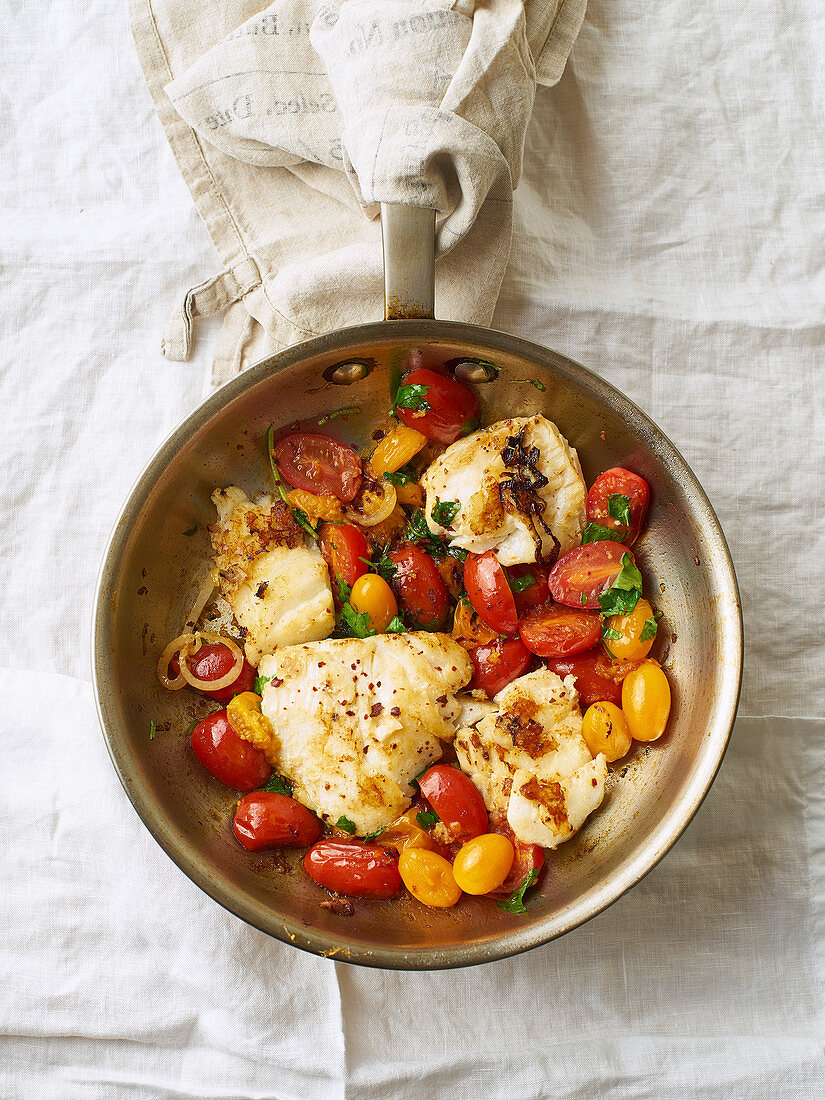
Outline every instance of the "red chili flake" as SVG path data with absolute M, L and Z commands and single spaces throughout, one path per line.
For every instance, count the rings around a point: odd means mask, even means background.
M 401 712 L 399 707 L 395 706 L 395 707 L 391 708 L 390 714 L 395 717 L 399 716 Z
M 373 704 L 370 711 L 370 716 L 374 718 L 380 715 L 383 711 L 383 703 L 378 702 Z

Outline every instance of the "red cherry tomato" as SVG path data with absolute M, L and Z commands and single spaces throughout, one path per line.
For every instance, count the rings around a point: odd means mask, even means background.
M 492 629 L 503 634 L 512 634 L 517 630 L 518 622 L 515 601 L 504 570 L 491 550 L 481 555 L 469 554 L 465 562 L 464 571 L 464 580 L 468 596 L 474 609 L 483 622 Z
M 202 644 L 198 652 L 187 659 L 188 667 L 195 677 L 201 680 L 210 681 L 218 680 L 228 673 L 234 665 L 235 659 L 228 647 L 219 643 Z M 257 670 L 245 658 L 240 673 L 234 682 L 226 687 L 215 691 L 200 689 L 201 693 L 223 703 L 229 702 L 235 694 L 253 690 Z M 170 670 L 175 677 L 180 673 L 179 659 L 176 655 L 170 663 Z
M 391 584 L 399 603 L 402 614 L 412 625 L 427 629 L 436 628 L 442 624 L 447 612 L 448 592 L 439 570 L 432 558 L 418 546 L 411 544 L 404 544 L 391 551 L 389 556 L 396 568 Z
M 576 687 L 579 695 L 582 712 L 594 702 L 609 701 L 621 707 L 622 683 L 599 673 L 599 664 L 604 662 L 602 655 L 597 651 L 573 657 L 551 658 L 546 661 L 547 666 L 561 678 L 572 675 L 576 678 Z
M 490 830 L 507 836 L 513 845 L 515 855 L 513 863 L 506 879 L 496 890 L 490 892 L 487 896 L 495 898 L 506 898 L 512 895 L 521 885 L 532 870 L 540 871 L 543 866 L 545 857 L 543 849 L 539 845 L 525 843 L 516 837 L 506 819 L 496 817 L 491 821 Z
M 322 434 L 299 432 L 284 437 L 274 446 L 274 457 L 284 478 L 297 489 L 316 494 L 335 496 L 343 502 L 351 502 L 357 494 L 361 484 L 362 468 L 361 460 L 355 451 L 336 440 Z
M 329 890 L 352 897 L 375 898 L 388 898 L 394 895 L 401 887 L 397 853 L 389 849 L 355 840 L 321 840 L 308 850 L 304 859 L 304 866 L 307 873 L 315 882 Z
M 489 645 L 478 646 L 470 654 L 474 670 L 474 684 L 483 690 L 491 698 L 516 678 L 525 673 L 532 659 L 532 655 L 519 637 L 500 640 Z
M 458 768 L 438 763 L 426 771 L 418 780 L 421 793 L 452 835 L 454 841 L 465 841 L 488 831 L 488 816 L 481 794 L 467 775 Z
M 632 545 L 639 536 L 647 514 L 650 498 L 650 490 L 647 482 L 640 476 L 626 469 L 618 467 L 606 471 L 598 476 L 588 493 L 586 511 L 588 521 L 597 523 L 617 531 L 617 540 L 625 530 L 622 523 L 610 515 L 609 506 L 611 496 L 620 495 L 629 498 L 630 524 L 629 532 L 621 541 L 626 545 Z
M 420 432 L 431 440 L 442 443 L 450 443 L 463 436 L 470 434 L 479 424 L 479 407 L 476 397 L 471 391 L 451 377 L 443 375 L 426 368 L 419 368 L 408 373 L 401 379 L 401 386 L 426 386 L 426 392 L 417 396 L 429 407 L 416 409 L 397 406 L 397 415 L 404 424 Z
M 191 737 L 191 746 L 200 763 L 219 781 L 236 790 L 249 791 L 262 786 L 271 776 L 272 770 L 263 753 L 236 733 L 228 720 L 226 709 L 210 714 L 194 727 Z
M 528 611 L 519 624 L 519 632 L 524 643 L 531 652 L 542 657 L 562 657 L 584 652 L 597 644 L 601 636 L 601 623 L 599 614 L 592 611 L 573 609 L 549 602 Z
M 506 570 L 515 602 L 517 614 L 520 619 L 530 608 L 545 602 L 549 596 L 547 581 L 549 570 L 548 566 L 533 564 L 527 564 L 510 567 Z M 532 578 L 532 582 L 527 587 L 517 591 L 520 586 L 519 582 L 525 578 Z
M 599 541 L 578 547 L 568 552 L 556 562 L 548 577 L 549 591 L 555 601 L 570 607 L 596 609 L 600 607 L 598 597 L 612 585 L 621 570 L 621 560 L 624 554 L 631 554 L 623 544 L 611 541 Z
M 294 799 L 285 795 L 266 791 L 254 791 L 242 798 L 238 805 L 233 823 L 233 832 L 238 841 L 248 850 L 253 851 L 279 847 L 302 848 L 312 844 L 319 838 L 322 828 L 321 822 L 310 810 Z
M 335 591 L 335 578 L 339 577 L 350 589 L 357 579 L 368 571 L 368 567 L 364 559 L 369 559 L 370 554 L 366 538 L 361 530 L 353 525 L 323 523 L 320 529 L 319 548 L 328 566 Z

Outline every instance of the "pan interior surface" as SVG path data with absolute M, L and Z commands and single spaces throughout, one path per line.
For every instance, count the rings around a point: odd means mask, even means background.
M 742 647 L 738 590 L 724 538 L 706 497 L 680 455 L 649 419 L 617 391 L 572 361 L 516 338 L 463 325 L 418 320 L 374 324 L 313 340 L 261 362 L 206 400 L 162 445 L 137 482 L 112 535 L 100 578 L 95 616 L 94 673 L 101 720 L 114 764 L 139 815 L 172 859 L 213 898 L 251 924 L 295 946 L 365 965 L 418 969 L 469 965 L 506 956 L 548 941 L 593 916 L 629 888 L 663 856 L 696 811 L 721 762 L 738 700 Z M 626 465 L 646 478 L 653 490 L 647 529 L 634 548 L 652 602 L 664 613 L 653 655 L 665 666 L 674 692 L 668 732 L 657 744 L 635 745 L 627 758 L 612 767 L 605 802 L 574 838 L 548 857 L 541 885 L 528 896 L 528 913 L 508 915 L 489 900 L 466 897 L 452 910 L 429 910 L 411 899 L 356 902 L 354 915 L 345 918 L 319 905 L 327 896 L 300 869 L 300 854 L 248 853 L 237 844 L 229 829 L 236 796 L 208 775 L 193 757 L 186 734 L 194 722 L 216 708 L 190 691 L 166 692 L 157 681 L 156 662 L 167 641 L 178 634 L 206 569 L 210 547 L 207 527 L 216 517 L 209 497 L 214 487 L 236 484 L 250 494 L 271 490 L 263 438 L 267 429 L 353 407 L 352 413 L 326 422 L 321 430 L 362 447 L 387 417 L 391 379 L 415 349 L 429 362 L 476 358 L 501 367 L 495 380 L 477 387 L 484 422 L 540 412 L 556 422 L 578 452 L 587 484 L 609 466 Z M 362 362 L 367 373 L 346 387 L 328 382 L 337 365 Z

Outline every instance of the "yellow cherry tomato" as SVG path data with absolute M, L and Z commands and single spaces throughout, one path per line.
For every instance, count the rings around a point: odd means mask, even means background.
M 378 574 L 366 573 L 356 580 L 352 588 L 349 601 L 355 612 L 367 614 L 373 629 L 378 633 L 382 633 L 397 614 L 397 601 L 388 583 Z
M 658 739 L 664 732 L 670 711 L 671 695 L 669 684 L 665 673 L 655 661 L 650 660 L 645 662 L 627 675 L 622 686 L 622 708 L 632 737 L 637 741 L 648 742 Z
M 511 869 L 515 855 L 513 845 L 507 837 L 493 832 L 475 837 L 464 844 L 456 855 L 453 866 L 453 876 L 460 889 L 469 894 L 478 895 L 485 894 L 499 887 L 505 880 Z
M 430 907 L 447 908 L 454 906 L 461 898 L 461 890 L 454 879 L 452 865 L 438 853 L 419 848 L 408 848 L 401 852 L 398 863 L 398 869 L 404 885 L 417 900 Z
M 632 740 L 627 721 L 621 709 L 611 702 L 601 701 L 592 704 L 585 713 L 582 724 L 582 734 L 593 757 L 602 752 L 609 763 L 624 757 L 631 747 Z
M 605 643 L 613 657 L 621 659 L 642 660 L 648 655 L 656 635 L 643 641 L 639 638 L 644 630 L 645 622 L 653 617 L 654 613 L 650 603 L 644 599 L 639 599 L 633 610 L 626 614 L 609 616 L 605 625 L 616 632 L 620 635 L 617 639 L 612 636 Z
M 420 827 L 416 818 L 416 811 L 412 808 L 381 832 L 379 842 L 382 846 L 391 847 L 401 852 L 409 848 L 428 849 L 433 849 L 436 845 L 427 831 Z

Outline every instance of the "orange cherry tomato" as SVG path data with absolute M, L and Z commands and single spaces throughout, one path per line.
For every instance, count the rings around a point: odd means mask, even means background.
M 453 874 L 456 884 L 465 892 L 474 895 L 486 894 L 500 887 L 510 872 L 515 856 L 513 845 L 507 837 L 499 833 L 487 833 L 470 840 L 463 845 L 455 857 L 453 865 Z
M 407 848 L 401 854 L 398 861 L 398 867 L 402 881 L 409 891 L 417 900 L 430 907 L 447 908 L 454 906 L 461 898 L 461 890 L 455 880 L 452 867 L 447 859 L 435 852 L 419 848 Z
M 609 616 L 606 622 L 606 626 L 620 635 L 617 639 L 612 636 L 604 644 L 614 658 L 626 660 L 642 660 L 647 657 L 655 639 L 655 635 L 642 641 L 641 636 L 645 629 L 646 622 L 652 619 L 654 614 L 653 609 L 646 599 L 640 598 L 631 612 L 625 614 Z
M 509 873 L 500 886 L 490 891 L 489 896 L 496 898 L 507 898 L 522 884 L 531 871 L 540 871 L 544 864 L 545 856 L 544 851 L 540 846 L 523 842 L 516 837 L 505 817 L 496 815 L 491 819 L 491 830 L 507 837 L 514 848 L 514 860 Z
M 632 737 L 637 741 L 648 742 L 656 740 L 664 733 L 669 715 L 671 703 L 671 691 L 666 675 L 659 665 L 654 661 L 646 661 L 629 673 L 622 684 L 622 708 Z
M 582 723 L 582 735 L 592 755 L 604 754 L 608 762 L 616 761 L 626 755 L 632 745 L 632 740 L 627 721 L 621 709 L 613 703 L 601 701 L 592 704 L 585 712 Z
M 367 613 L 373 629 L 379 634 L 383 632 L 398 612 L 395 596 L 386 581 L 378 574 L 366 573 L 357 579 L 352 588 L 350 596 L 350 604 L 357 613 Z

